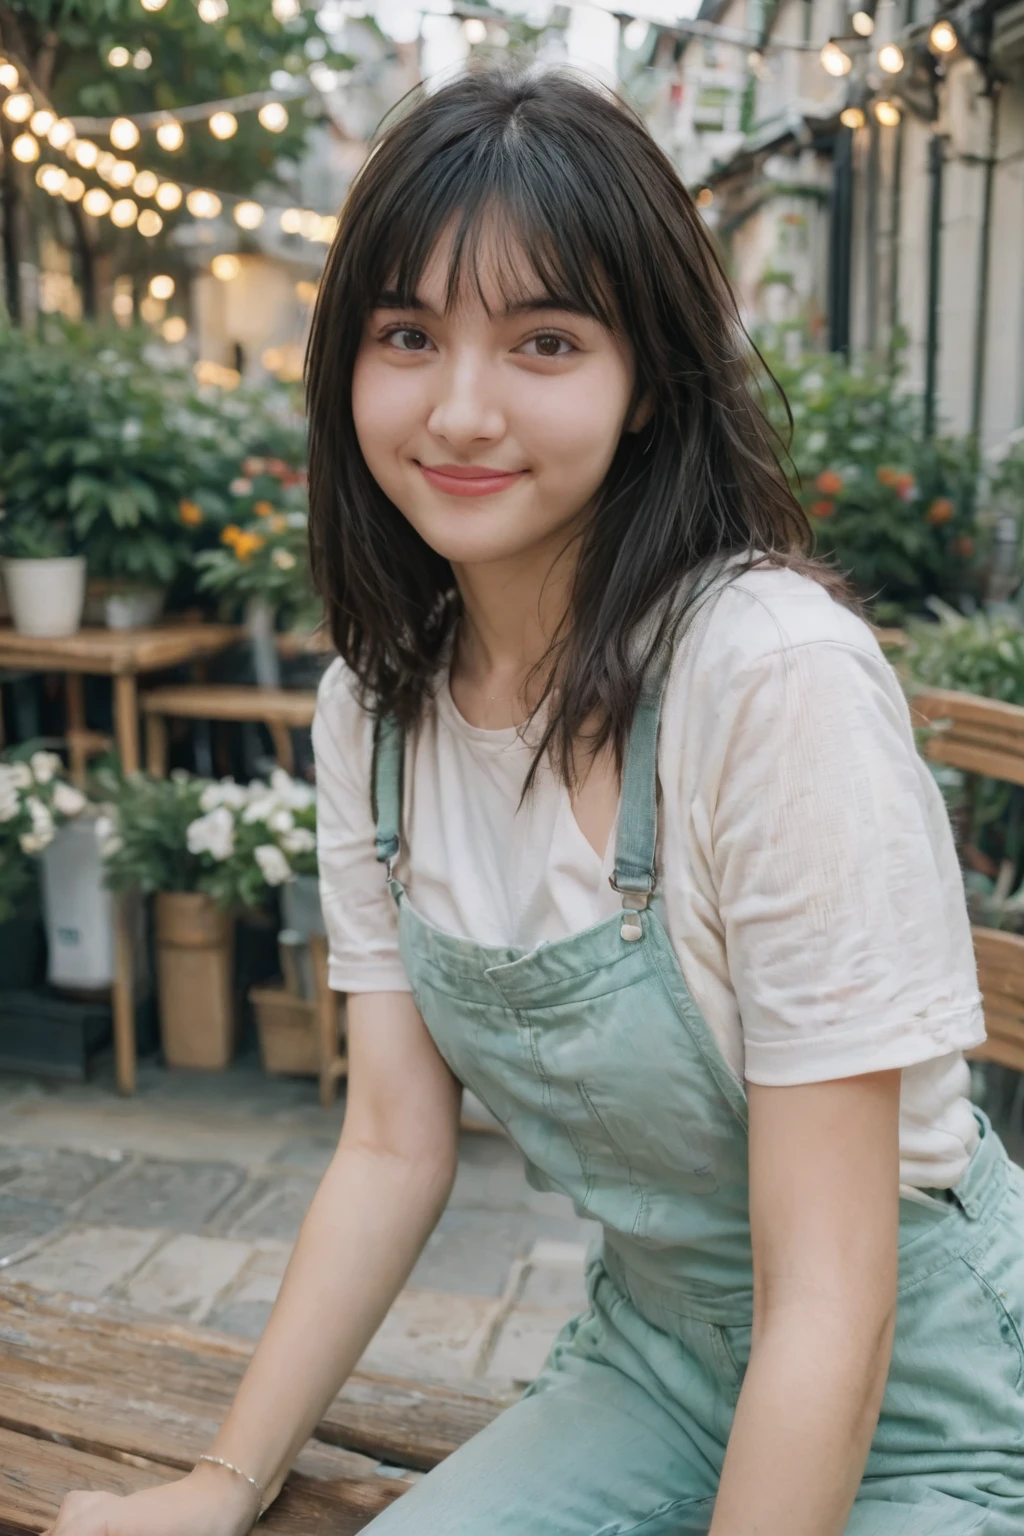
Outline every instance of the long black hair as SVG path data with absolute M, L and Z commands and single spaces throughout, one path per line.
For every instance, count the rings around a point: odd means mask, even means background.
M 636 362 L 636 397 L 653 407 L 647 427 L 624 435 L 580 539 L 568 611 L 538 674 L 546 713 L 542 746 L 567 782 L 574 777 L 574 746 L 613 747 L 620 761 L 646 666 L 669 626 L 685 620 L 687 605 L 670 599 L 724 555 L 740 554 L 736 572 L 765 561 L 792 566 L 823 582 L 839 600 L 858 606 L 839 574 L 811 557 L 811 530 L 778 462 L 779 443 L 761 408 L 751 366 L 755 355 L 710 235 L 671 163 L 633 113 L 614 97 L 566 71 L 527 72 L 491 69 L 467 74 L 406 108 L 380 138 L 352 186 L 322 278 L 307 355 L 312 565 L 334 642 L 360 684 L 367 707 L 412 725 L 430 694 L 461 608 L 451 566 L 429 547 L 373 480 L 357 443 L 351 407 L 352 371 L 367 317 L 386 288 L 408 305 L 440 236 L 455 231 L 448 292 L 453 303 L 464 275 L 474 276 L 481 229 L 497 226 L 524 251 L 543 285 L 628 338 Z

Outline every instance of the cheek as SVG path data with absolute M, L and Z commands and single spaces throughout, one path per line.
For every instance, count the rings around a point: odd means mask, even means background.
M 600 480 L 610 465 L 623 430 L 630 401 L 630 383 L 609 370 L 582 371 L 577 377 L 552 382 L 552 389 L 535 388 L 524 398 L 521 418 L 524 436 L 528 433 L 541 458 L 557 473 Z
M 419 392 L 413 370 L 393 369 L 381 364 L 372 353 L 361 353 L 357 356 L 352 379 L 352 412 L 356 436 L 367 463 L 376 477 L 379 468 L 408 434 L 417 417 Z

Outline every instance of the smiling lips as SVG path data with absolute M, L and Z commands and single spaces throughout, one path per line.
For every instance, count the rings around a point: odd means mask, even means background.
M 526 471 L 505 471 L 483 466 L 469 466 L 447 465 L 430 466 L 420 463 L 419 467 L 429 483 L 439 490 L 451 495 L 465 497 L 477 497 L 489 495 L 505 490 L 524 475 Z

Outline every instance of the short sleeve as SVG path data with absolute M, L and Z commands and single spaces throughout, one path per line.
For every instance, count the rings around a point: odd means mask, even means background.
M 330 951 L 329 976 L 331 988 L 341 992 L 410 991 L 410 986 L 399 952 L 396 911 L 376 855 L 371 802 L 372 722 L 355 697 L 350 675 L 339 659 L 327 670 L 320 684 L 313 730 L 317 791 L 317 834 L 320 892 Z
M 904 1067 L 982 1043 L 984 1027 L 962 881 L 946 810 L 936 784 L 916 749 L 906 700 L 882 654 L 835 641 L 808 641 L 757 658 L 724 685 L 719 700 L 720 774 L 712 821 L 713 864 L 730 978 L 741 1016 L 747 1079 L 764 1085 L 787 1085 Z

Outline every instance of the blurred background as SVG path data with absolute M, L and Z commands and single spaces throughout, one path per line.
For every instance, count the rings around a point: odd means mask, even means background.
M 788 396 L 792 422 L 771 388 L 765 401 L 791 443 L 787 469 L 822 552 L 849 572 L 910 697 L 921 746 L 950 805 L 973 922 L 991 1042 L 972 1065 L 974 1087 L 1020 1156 L 1024 1032 L 1024 0 L 704 0 L 699 9 L 657 0 L 610 6 L 529 0 L 0 0 L 0 1265 L 4 1282 L 256 1335 L 266 1318 L 299 1223 L 334 1146 L 345 1103 L 344 1001 L 330 991 L 317 889 L 315 788 L 309 732 L 317 682 L 330 657 L 308 578 L 301 364 L 309 316 L 340 206 L 380 121 L 420 80 L 429 89 L 477 55 L 572 63 L 618 85 L 672 159 L 718 242 L 751 332 Z M 557 1328 L 582 1302 L 583 1249 L 593 1232 L 559 1197 L 529 1190 L 514 1153 L 480 1104 L 468 1103 L 454 1200 L 368 1358 L 383 1369 L 510 1384 L 531 1380 Z

